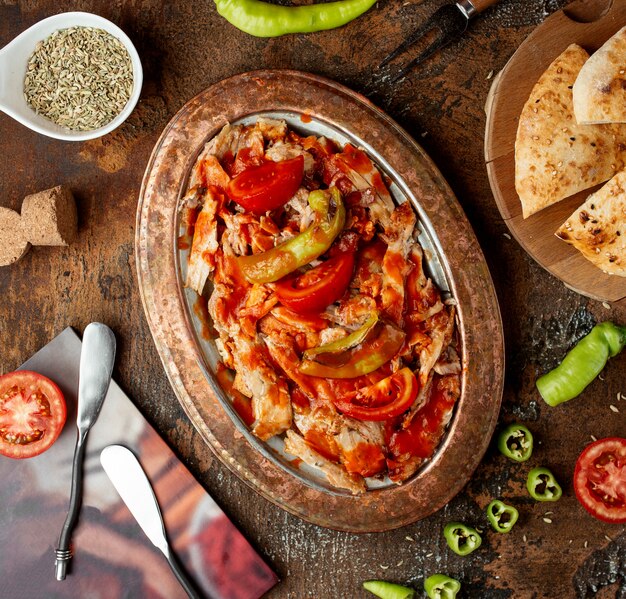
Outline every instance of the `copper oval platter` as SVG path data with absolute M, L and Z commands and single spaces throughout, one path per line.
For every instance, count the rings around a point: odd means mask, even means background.
M 240 75 L 215 84 L 188 102 L 166 127 L 151 156 L 140 193 L 137 217 L 136 252 L 139 284 L 147 320 L 171 384 L 185 412 L 217 457 L 234 473 L 264 497 L 293 514 L 318 525 L 353 532 L 381 531 L 403 526 L 431 514 L 450 500 L 466 483 L 485 452 L 496 423 L 501 400 L 504 375 L 503 335 L 498 304 L 488 269 L 475 235 L 448 185 L 426 154 L 395 122 L 361 96 L 329 80 L 295 71 L 259 71 Z M 391 182 L 390 188 L 397 202 L 410 201 L 419 217 L 421 233 L 419 239 L 426 252 L 429 273 L 443 292 L 457 302 L 463 364 L 462 393 L 445 437 L 435 454 L 410 480 L 399 486 L 383 481 L 369 481 L 369 490 L 359 497 L 330 487 L 316 471 L 288 459 L 276 437 L 265 444 L 254 437 L 238 416 L 214 376 L 218 355 L 197 306 L 197 294 L 183 287 L 187 250 L 178 241 L 185 233 L 178 211 L 191 169 L 203 147 L 226 123 L 248 123 L 260 115 L 284 119 L 292 129 L 363 147 Z

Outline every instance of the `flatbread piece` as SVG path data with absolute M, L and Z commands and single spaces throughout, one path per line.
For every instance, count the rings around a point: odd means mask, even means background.
M 616 175 L 598 191 L 590 196 L 584 204 L 576 210 L 558 230 L 556 235 L 579 250 L 585 257 L 602 270 L 607 273 L 626 277 L 626 170 Z
M 573 43 L 550 65 L 535 85 L 520 115 L 515 147 L 515 186 L 521 200 L 524 218 L 571 195 L 607 180 L 624 167 L 626 160 L 626 125 L 577 125 L 573 111 L 572 88 L 577 76 L 588 57 L 587 51 Z
M 582 67 L 573 88 L 573 99 L 575 116 L 578 123 L 626 123 L 626 27 L 624 27 L 606 42 L 600 49 L 596 51 Z

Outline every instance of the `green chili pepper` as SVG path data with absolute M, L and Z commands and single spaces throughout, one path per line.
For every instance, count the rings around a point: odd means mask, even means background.
M 480 535 L 476 530 L 458 522 L 450 522 L 444 528 L 444 536 L 449 547 L 457 554 L 463 556 L 470 554 L 481 545 L 482 539 Z
M 394 357 L 403 346 L 406 335 L 402 330 L 392 323 L 380 321 L 370 329 L 362 343 L 355 347 L 339 352 L 328 352 L 317 355 L 315 360 L 303 360 L 298 367 L 300 372 L 307 375 L 328 378 L 354 378 L 375 371 Z
M 247 33 L 259 37 L 273 37 L 293 33 L 307 33 L 331 29 L 342 26 L 363 14 L 373 6 L 377 0 L 342 0 L 331 2 L 299 6 L 282 6 L 256 0 L 214 0 L 219 14 L 234 26 Z
M 541 467 L 531 469 L 528 475 L 527 482 L 527 489 L 532 498 L 538 501 L 558 501 L 562 495 L 562 489 L 551 472 L 547 468 Z
M 596 377 L 602 370 L 609 358 L 617 355 L 626 345 L 626 328 L 607 321 L 595 326 L 588 335 L 581 339 L 577 344 L 566 356 L 558 367 L 542 376 L 537 380 L 536 385 L 544 401 L 551 406 L 555 406 L 578 396 Z
M 498 447 L 501 453 L 507 457 L 517 462 L 523 462 L 527 460 L 531 457 L 533 448 L 533 436 L 528 428 L 520 424 L 515 423 L 509 425 L 502 430 L 498 439 Z
M 378 597 L 382 599 L 413 599 L 415 595 L 415 591 L 413 589 L 389 582 L 376 580 L 371 580 L 363 583 L 364 588 Z
M 518 510 L 514 507 L 506 504 L 499 500 L 494 500 L 487 506 L 487 516 L 494 530 L 500 533 L 509 533 L 517 521 L 519 516 Z
M 460 582 L 455 579 L 443 574 L 435 574 L 425 579 L 424 584 L 424 588 L 427 594 L 430 599 L 454 599 L 461 588 Z
M 336 340 L 311 349 L 306 350 L 303 354 L 303 359 L 307 360 L 312 359 L 319 354 L 328 353 L 337 353 L 351 348 L 363 342 L 372 328 L 375 326 L 379 319 L 378 312 L 372 313 L 361 327 L 345 337 Z
M 333 187 L 329 193 L 321 190 L 312 191 L 309 195 L 308 202 L 317 215 L 313 224 L 303 232 L 267 251 L 247 256 L 241 256 L 236 259 L 245 278 L 252 283 L 267 283 L 276 281 L 317 258 L 328 250 L 337 236 L 342 230 L 345 223 L 346 211 L 339 191 Z M 331 198 L 336 206 L 335 215 L 329 221 L 329 208 Z

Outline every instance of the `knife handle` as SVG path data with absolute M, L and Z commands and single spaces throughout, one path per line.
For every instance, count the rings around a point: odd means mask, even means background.
M 74 454 L 70 500 L 68 511 L 60 536 L 57 550 L 55 552 L 55 576 L 58 581 L 64 580 L 66 576 L 68 563 L 72 556 L 70 545 L 72 533 L 77 521 L 81 504 L 83 472 L 83 464 L 85 449 L 86 432 L 79 431 Z
M 168 550 L 165 556 L 171 568 L 171 569 L 181 586 L 187 594 L 190 599 L 201 599 L 201 597 L 198 593 L 189 579 L 175 557 L 172 551 Z
M 472 5 L 474 9 L 476 14 L 483 12 L 485 10 L 496 3 L 500 0 L 465 0 Z

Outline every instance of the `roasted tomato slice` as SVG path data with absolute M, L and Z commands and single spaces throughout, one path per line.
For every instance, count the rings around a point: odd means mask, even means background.
M 323 311 L 327 306 L 343 296 L 351 280 L 355 261 L 354 253 L 346 252 L 329 259 L 312 269 L 296 277 L 289 277 L 278 282 L 276 286 L 276 293 L 282 303 L 293 311 L 304 314 Z
M 249 168 L 239 174 L 230 181 L 227 190 L 227 195 L 246 210 L 259 215 L 279 207 L 291 199 L 300 186 L 304 173 L 304 159 L 302 155 L 292 159 L 278 162 L 267 162 L 259 166 Z
M 354 393 L 334 401 L 338 410 L 347 415 L 360 420 L 377 421 L 383 421 L 402 414 L 410 408 L 416 398 L 419 385 L 415 376 L 411 370 L 405 367 L 390 376 L 375 384 L 361 389 Z
M 16 371 L 0 377 L 0 454 L 17 459 L 33 457 L 47 450 L 57 439 L 64 425 L 66 418 L 66 404 L 62 393 L 56 384 L 47 378 L 37 373 L 28 371 Z
M 626 438 L 611 437 L 598 440 L 590 445 L 582 452 L 577 461 L 574 476 L 574 490 L 579 501 L 591 515 L 603 521 L 613 523 L 626 523 Z

